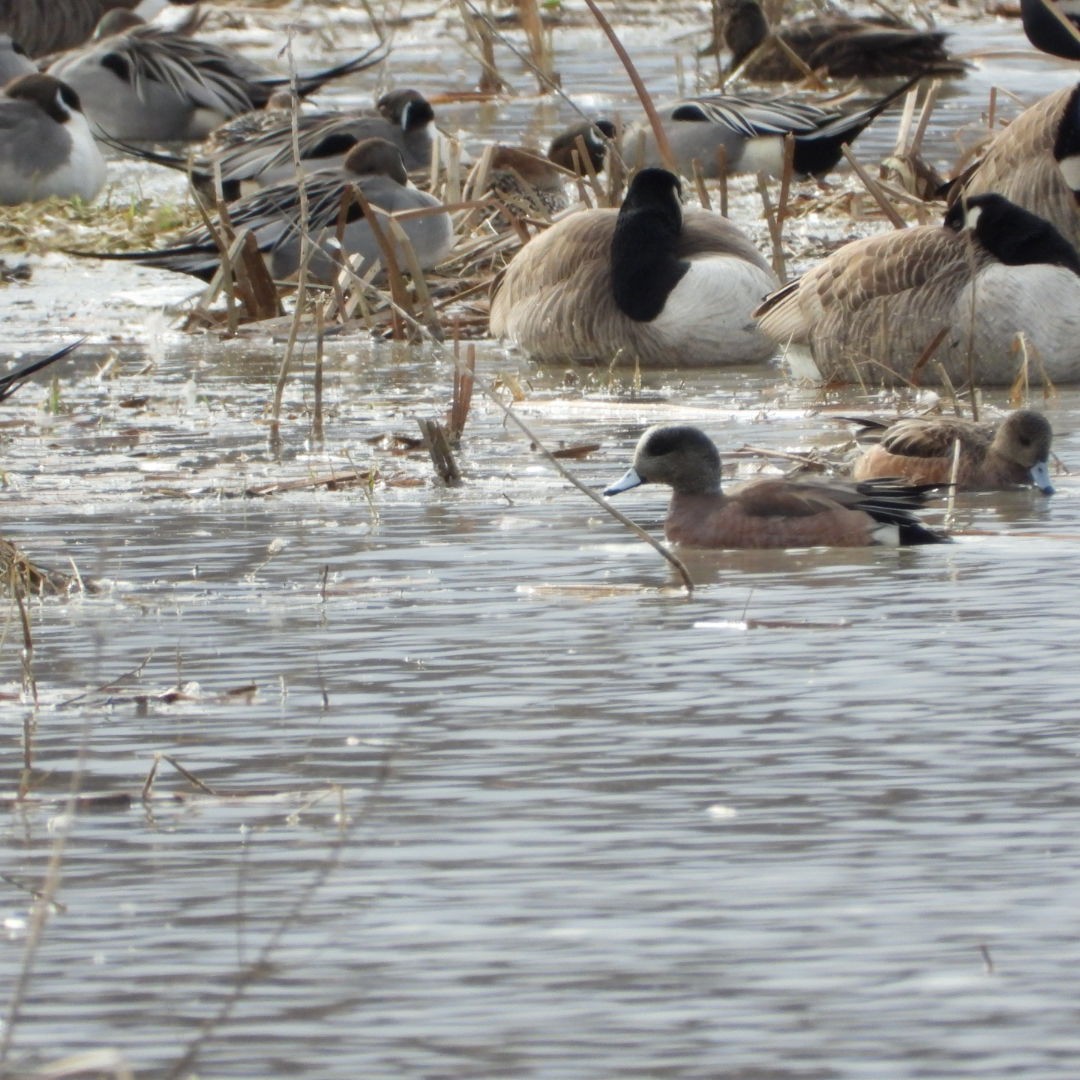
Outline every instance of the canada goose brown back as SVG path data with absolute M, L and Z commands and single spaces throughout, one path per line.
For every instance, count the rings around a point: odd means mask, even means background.
M 530 356 L 543 361 L 579 361 L 609 363 L 615 358 L 649 367 L 710 366 L 757 362 L 769 358 L 774 348 L 749 317 L 754 305 L 776 284 L 775 276 L 751 242 L 727 218 L 702 210 L 680 210 L 678 181 L 671 173 L 653 169 L 637 174 L 621 210 L 587 210 L 568 216 L 531 240 L 511 262 L 491 301 L 490 328 L 494 336 L 510 338 Z
M 963 186 L 968 196 L 994 191 L 1050 222 L 1080 251 L 1080 210 L 1076 201 L 1080 190 L 1080 84 L 1053 92 L 1024 111 L 996 136 Z
M 1023 358 L 1014 345 L 1021 332 L 1053 381 L 1080 380 L 1080 261 L 1070 244 L 1048 223 L 997 195 L 978 195 L 951 207 L 944 225 L 909 228 L 856 241 L 841 248 L 801 278 L 773 294 L 754 312 L 763 330 L 779 342 L 808 346 L 823 379 L 888 383 L 909 381 L 928 355 L 941 362 L 954 383 L 1010 384 Z

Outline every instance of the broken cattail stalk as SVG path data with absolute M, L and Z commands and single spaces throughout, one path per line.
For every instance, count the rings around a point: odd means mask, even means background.
M 757 180 L 758 191 L 761 198 L 771 240 L 773 270 L 781 281 L 786 280 L 786 268 L 782 244 L 781 232 L 776 213 L 774 211 L 769 197 L 767 180 L 764 173 L 757 173 Z
M 429 418 L 418 418 L 418 423 L 437 475 L 449 486 L 460 486 L 461 476 L 452 451 L 445 427 L 437 421 Z
M 849 163 L 862 182 L 864 186 L 896 229 L 906 228 L 907 224 L 887 197 L 877 182 L 864 168 L 851 151 L 849 146 L 845 145 L 842 149 L 843 156 Z
M 316 309 L 316 345 L 313 386 L 314 402 L 312 428 L 312 439 L 314 443 L 321 445 L 324 441 L 323 400 L 324 352 L 324 309 L 320 304 Z
M 708 211 L 712 209 L 709 195 L 705 185 L 703 172 L 700 159 L 694 158 L 691 163 L 694 183 L 697 194 L 703 208 Z
M 476 346 L 470 343 L 466 350 L 464 363 L 460 357 L 459 340 L 455 339 L 454 345 L 455 359 L 452 401 L 448 422 L 448 434 L 452 444 L 457 444 L 462 436 L 470 409 L 475 380 L 476 360 Z
M 551 86 L 559 84 L 559 77 L 554 73 L 551 48 L 544 31 L 537 0 L 516 0 L 520 21 L 528 41 L 531 61 L 536 71 L 539 91 L 542 95 L 549 92 Z

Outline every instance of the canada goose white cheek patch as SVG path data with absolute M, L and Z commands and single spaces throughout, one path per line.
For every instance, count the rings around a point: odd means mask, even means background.
M 982 208 L 978 206 L 966 206 L 963 222 L 963 230 L 974 231 L 982 213 Z
M 1072 155 L 1061 160 L 1059 164 L 1063 177 L 1068 187 L 1075 192 L 1080 192 L 1080 155 Z

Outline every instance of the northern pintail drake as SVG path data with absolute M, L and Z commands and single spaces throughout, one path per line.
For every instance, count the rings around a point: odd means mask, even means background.
M 434 113 L 426 99 L 417 90 L 396 90 L 380 97 L 375 111 L 367 110 L 345 113 L 323 111 L 297 114 L 297 144 L 302 170 L 307 173 L 341 167 L 349 151 L 364 139 L 378 138 L 396 145 L 409 172 L 428 168 L 431 160 Z M 249 139 L 231 143 L 217 152 L 193 158 L 156 152 L 126 145 L 123 141 L 107 140 L 119 149 L 138 157 L 187 173 L 198 192 L 212 197 L 219 177 L 223 196 L 229 202 L 264 187 L 292 180 L 296 174 L 291 113 L 286 111 L 272 124 Z
M 966 65 L 949 55 L 944 45 L 946 33 L 919 29 L 887 17 L 856 17 L 840 14 L 818 15 L 791 21 L 776 29 L 774 38 L 770 41 L 770 26 L 758 0 L 724 0 L 724 40 L 732 55 L 732 68 L 738 68 L 761 46 L 761 50 L 740 72 L 751 81 L 801 80 L 806 72 L 793 62 L 778 41 L 795 53 L 812 72 L 838 79 L 962 74 Z
M 289 77 L 270 74 L 224 46 L 143 23 L 62 55 L 49 66 L 49 72 L 69 83 L 80 94 L 88 119 L 108 135 L 119 140 L 186 141 L 201 139 L 223 121 L 250 110 L 263 107 L 275 90 L 291 85 Z M 363 70 L 383 56 L 377 48 L 333 68 L 298 77 L 297 88 L 301 96 L 312 93 L 328 81 Z
M 874 480 L 858 483 L 819 479 L 762 478 L 746 482 L 729 494 L 721 488 L 721 458 L 715 445 L 701 429 L 685 425 L 659 425 L 646 430 L 637 445 L 630 470 L 604 492 L 607 497 L 649 482 L 672 486 L 673 490 L 665 521 L 665 536 L 670 542 L 694 548 L 765 549 L 819 547 L 858 547 L 881 544 L 895 546 L 942 542 L 946 538 L 928 529 L 914 513 L 922 504 L 926 489 L 893 480 Z
M 1020 9 L 1023 28 L 1030 43 L 1037 49 L 1048 54 L 1071 60 L 1080 60 L 1080 39 L 1077 35 L 1080 30 L 1080 7 L 1075 0 L 1020 0 Z M 1053 9 L 1060 11 L 1060 19 Z M 1071 25 L 1072 31 L 1066 26 L 1066 22 Z
M 17 78 L 7 85 L 0 96 L 0 204 L 11 205 L 41 200 L 50 197 L 93 199 L 105 185 L 106 165 L 81 109 L 78 95 L 66 84 L 46 74 L 29 74 Z
M 1008 385 L 1016 378 L 1027 352 L 1033 381 L 1043 373 L 1056 383 L 1080 381 L 1080 261 L 1074 249 L 1051 224 L 993 193 L 964 198 L 948 210 L 943 225 L 902 229 L 845 244 L 812 270 L 769 297 L 755 313 L 763 330 L 781 344 L 808 345 L 822 379 L 893 384 L 932 375 L 939 361 L 954 384 Z
M 385 140 L 367 139 L 351 148 L 342 168 L 314 173 L 305 179 L 308 230 L 314 249 L 308 272 L 314 280 L 331 282 L 339 271 L 343 256 L 351 261 L 358 273 L 365 273 L 383 253 L 360 205 L 349 193 L 359 190 L 373 210 L 390 216 L 423 209 L 431 212 L 399 221 L 421 268 L 429 269 L 447 257 L 455 238 L 450 217 L 436 197 L 407 185 L 408 178 L 398 148 Z M 234 231 L 249 228 L 276 281 L 289 279 L 297 273 L 301 256 L 301 196 L 296 182 L 270 186 L 229 206 L 229 220 Z M 209 281 L 220 266 L 220 253 L 212 232 L 204 228 L 187 233 L 172 247 L 157 251 L 117 253 L 76 253 L 133 262 L 189 274 Z M 410 268 L 401 243 L 394 238 L 392 245 L 401 271 Z M 383 234 L 392 236 L 387 217 L 380 219 Z
M 995 192 L 1047 220 L 1080 252 L 1080 84 L 1051 93 L 1025 110 L 994 137 L 977 164 L 954 184 L 953 200 L 961 190 L 969 195 Z
M 679 178 L 662 169 L 645 169 L 634 177 L 621 208 L 584 210 L 564 218 L 529 241 L 508 266 L 491 302 L 490 329 L 493 336 L 509 338 L 536 360 L 636 364 L 656 368 L 722 366 L 764 361 L 773 351 L 768 339 L 754 326 L 750 311 L 777 281 L 767 262 L 739 229 L 723 216 L 698 209 L 682 210 Z
M 835 167 L 842 157 L 842 148 L 850 143 L 918 79 L 911 79 L 870 106 L 850 113 L 836 106 L 823 106 L 796 97 L 711 95 L 685 99 L 657 106 L 657 111 L 680 174 L 693 175 L 693 162 L 698 160 L 704 177 L 717 177 L 723 172 L 764 172 L 776 176 L 783 174 L 784 136 L 792 133 L 794 140 L 793 172 L 806 176 L 822 176 Z M 624 157 L 631 167 L 662 165 L 656 138 L 647 120 L 639 120 L 624 136 Z
M 4 86 L 13 79 L 22 75 L 36 73 L 38 68 L 29 57 L 24 49 L 6 33 L 0 33 L 0 86 Z
M 0 32 L 7 33 L 31 55 L 37 57 L 73 48 L 89 40 L 100 20 L 108 11 L 119 8 L 136 9 L 140 15 L 149 18 L 167 4 L 135 0 L 0 0 Z M 195 0 L 170 0 L 179 7 L 190 6 Z
M 958 490 L 994 490 L 1029 484 L 1048 496 L 1054 492 L 1048 469 L 1053 430 L 1043 414 L 1023 408 L 1012 412 L 996 422 L 976 422 L 956 417 L 905 417 L 893 420 L 857 419 L 862 429 L 856 434 L 857 441 L 874 440 L 853 465 L 852 476 L 857 480 L 879 477 L 899 477 L 916 484 L 947 485 L 952 477 L 955 448 L 959 443 L 956 483 Z

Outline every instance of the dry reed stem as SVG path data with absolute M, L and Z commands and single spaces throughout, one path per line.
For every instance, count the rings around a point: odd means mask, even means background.
M 758 191 L 761 198 L 771 241 L 773 269 L 781 283 L 786 279 L 786 267 L 782 244 L 782 231 L 777 215 L 774 211 L 769 197 L 767 180 L 763 173 L 757 173 L 757 180 Z
M 314 401 L 312 425 L 312 441 L 320 446 L 324 441 L 323 400 L 324 378 L 324 316 L 325 308 L 319 304 L 316 308 L 316 351 L 314 365 L 314 378 L 313 383 Z
M 437 475 L 449 486 L 458 487 L 462 482 L 462 477 L 454 456 L 446 428 L 435 419 L 418 417 L 417 422 Z
M 585 0 L 586 4 L 609 41 L 624 67 L 646 113 L 655 138 L 662 163 L 670 172 L 677 172 L 677 166 L 670 145 L 651 98 L 631 58 L 610 24 L 597 5 L 595 0 Z
M 907 224 L 886 196 L 880 185 L 864 168 L 851 151 L 849 146 L 843 145 L 842 152 L 844 157 L 858 176 L 867 190 L 896 229 L 906 228 Z
M 521 23 L 529 44 L 531 60 L 536 70 L 540 93 L 543 94 L 560 81 L 553 67 L 553 56 L 545 35 L 538 7 L 537 0 L 515 0 Z

